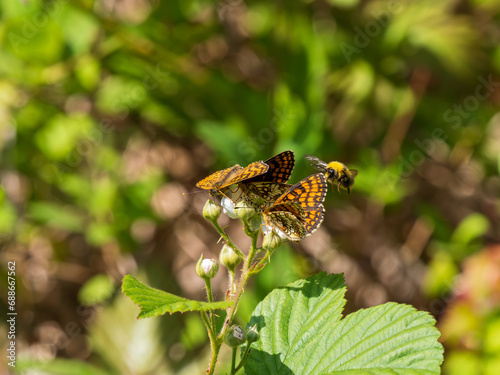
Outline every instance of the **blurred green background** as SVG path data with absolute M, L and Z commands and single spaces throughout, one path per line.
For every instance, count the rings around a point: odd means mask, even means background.
M 202 374 L 208 362 L 207 338 L 199 317 L 193 313 L 136 321 L 138 309 L 119 292 L 121 277 L 129 272 L 150 285 L 190 298 L 203 299 L 203 282 L 195 276 L 194 266 L 200 255 L 217 258 L 221 247 L 215 231 L 200 214 L 208 193 L 194 193 L 196 181 L 221 168 L 266 159 L 280 151 L 293 149 L 297 162 L 291 181 L 296 182 L 315 171 L 302 158 L 308 152 L 326 161 L 339 160 L 360 171 L 351 195 L 330 190 L 326 200 L 327 213 L 321 229 L 298 245 L 286 245 L 274 254 L 270 266 L 248 286 L 238 315 L 243 325 L 260 299 L 275 287 L 320 271 L 344 273 L 349 290 L 347 312 L 389 301 L 411 304 L 436 316 L 445 349 L 444 374 L 499 374 L 500 360 L 500 2 L 492 0 L 429 1 L 288 0 L 284 1 L 200 0 L 166 1 L 126 0 L 37 1 L 0 0 L 0 171 L 1 312 L 7 313 L 7 261 L 16 261 L 17 289 L 17 374 L 35 369 L 48 374 Z M 238 222 L 220 218 L 235 242 L 245 248 L 248 243 Z M 221 271 L 214 281 L 216 297 L 223 300 L 227 285 L 226 275 Z M 7 326 L 2 319 L 0 343 L 7 345 Z M 0 367 L 8 360 L 1 356 Z

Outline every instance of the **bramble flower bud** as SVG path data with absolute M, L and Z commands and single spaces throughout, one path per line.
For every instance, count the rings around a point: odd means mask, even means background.
M 220 216 L 221 212 L 221 208 L 210 199 L 208 199 L 203 209 L 203 216 L 208 220 L 212 221 L 216 221 Z
M 223 197 L 221 201 L 221 205 L 223 210 L 223 213 L 230 217 L 231 219 L 235 219 L 238 217 L 235 210 L 235 203 L 230 199 L 226 197 Z
M 237 347 L 245 343 L 246 339 L 246 334 L 242 327 L 238 325 L 232 325 L 226 333 L 224 337 L 224 340 L 227 345 L 231 347 Z
M 251 232 L 255 232 L 259 230 L 260 230 L 262 223 L 263 223 L 261 215 L 255 214 L 257 215 L 253 215 L 247 222 L 247 226 L 249 231 Z
M 242 259 L 238 255 L 231 247 L 226 244 L 225 244 L 222 249 L 219 256 L 220 263 L 229 270 L 233 272 L 238 265 L 240 263 Z
M 239 201 L 235 207 L 236 216 L 245 221 L 246 221 L 255 215 L 256 212 L 254 208 L 249 205 L 244 201 Z
M 255 325 L 254 325 L 247 330 L 246 333 L 247 342 L 250 344 L 259 340 L 260 336 L 260 335 L 257 330 L 257 326 Z
M 196 272 L 199 277 L 205 279 L 210 279 L 214 277 L 217 273 L 219 268 L 219 266 L 218 262 L 214 259 L 203 259 L 203 254 L 202 254 L 196 266 Z
M 281 246 L 282 242 L 282 238 L 274 231 L 276 230 L 272 230 L 268 231 L 263 240 L 262 245 L 263 248 L 269 251 L 272 251 Z

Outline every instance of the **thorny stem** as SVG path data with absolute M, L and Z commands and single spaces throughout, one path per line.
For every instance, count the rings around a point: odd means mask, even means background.
M 246 257 L 245 256 L 237 246 L 233 243 L 220 226 L 217 221 L 218 220 L 211 220 L 212 223 L 218 232 L 227 244 L 229 246 L 242 258 Z
M 208 331 L 212 355 L 208 371 L 208 375 L 213 375 L 218 356 L 221 345 L 215 336 L 214 327 L 210 323 L 207 313 L 204 311 L 200 313 L 200 314 L 203 321 Z
M 240 249 L 235 246 L 215 219 L 212 223 L 225 242 L 240 256 L 244 259 L 243 265 L 240 278 L 236 283 L 234 279 L 234 272 L 229 272 L 230 284 L 230 290 L 233 294 L 233 299 L 234 304 L 228 309 L 224 324 L 217 338 L 214 333 L 215 325 L 210 323 L 207 314 L 201 314 L 209 332 L 212 354 L 210 366 L 206 374 L 213 375 L 218 355 L 225 335 L 233 320 L 237 310 L 239 302 L 247 282 L 250 276 L 259 272 L 260 268 L 255 268 L 251 270 L 252 263 L 258 250 L 257 243 L 259 232 L 247 232 L 253 240 L 249 251 L 246 257 Z M 246 361 L 245 355 L 247 357 L 249 356 L 249 344 L 244 356 L 240 362 L 237 368 L 235 368 L 235 350 L 233 350 L 232 370 L 231 374 L 235 374 L 243 365 Z M 265 264 L 266 260 L 261 260 L 258 265 Z M 207 288 L 207 296 L 212 291 Z M 269 258 L 269 252 L 265 258 Z
M 211 282 L 209 278 L 204 278 L 206 286 L 207 298 L 209 303 L 212 303 L 213 301 L 213 295 L 212 293 Z M 211 325 L 213 332 L 215 329 L 215 318 L 213 312 L 210 313 L 210 319 Z
M 208 302 L 212 303 L 213 301 L 213 297 L 212 292 L 210 279 L 208 278 L 204 278 L 206 286 L 207 296 Z
M 218 337 L 218 339 L 222 338 L 226 332 L 232 321 L 236 312 L 241 296 L 247 281 L 250 275 L 249 270 L 252 261 L 255 255 L 257 249 L 256 247 L 258 232 L 255 232 L 252 238 L 252 244 L 248 255 L 245 259 L 241 273 L 240 279 L 237 283 L 236 290 L 234 297 L 234 303 L 229 309 L 221 332 Z
M 233 270 L 228 270 L 229 282 L 229 286 L 230 294 L 233 295 L 234 295 L 235 291 L 235 284 L 234 282 L 235 278 L 235 274 Z
M 249 271 L 251 275 L 253 275 L 259 273 L 269 261 L 272 253 L 271 251 L 267 251 L 266 255 L 260 259 L 258 263 L 253 267 L 253 269 Z

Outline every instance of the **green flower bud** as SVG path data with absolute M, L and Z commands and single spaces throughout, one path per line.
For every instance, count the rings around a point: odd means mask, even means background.
M 272 251 L 279 247 L 282 243 L 282 239 L 274 230 L 270 230 L 265 236 L 262 243 L 262 247 L 268 251 Z
M 247 226 L 249 231 L 251 232 L 255 232 L 260 230 L 262 223 L 262 216 L 258 214 L 254 215 L 247 221 Z
M 257 330 L 257 326 L 255 324 L 254 326 L 249 328 L 246 332 L 247 342 L 250 344 L 259 340 L 260 336 L 260 335 Z
M 210 279 L 214 277 L 217 273 L 219 268 L 219 266 L 218 262 L 214 259 L 203 259 L 203 254 L 202 254 L 196 266 L 196 272 L 199 277 L 205 279 Z
M 208 199 L 203 209 L 203 215 L 206 219 L 211 221 L 215 221 L 220 217 L 221 213 L 221 207 L 216 204 L 210 199 Z
M 237 216 L 238 217 L 244 221 L 248 220 L 255 215 L 256 212 L 254 208 L 249 205 L 244 201 L 239 201 L 235 207 L 235 211 Z
M 225 244 L 222 249 L 219 256 L 220 263 L 229 270 L 233 272 L 238 265 L 242 260 L 238 255 L 231 247 L 226 244 Z
M 242 327 L 238 325 L 232 325 L 226 333 L 224 337 L 224 340 L 227 345 L 231 347 L 237 347 L 245 343 L 246 339 L 246 334 Z

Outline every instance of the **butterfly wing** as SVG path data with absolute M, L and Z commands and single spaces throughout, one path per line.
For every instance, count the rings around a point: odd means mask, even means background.
M 271 206 L 284 192 L 288 190 L 291 185 L 287 184 L 268 182 L 254 182 L 241 184 L 240 187 L 243 193 L 244 198 L 247 202 L 255 207 L 260 207 L 263 205 L 267 207 Z
M 321 224 L 324 218 L 324 208 L 322 204 L 314 209 L 304 211 L 304 221 L 303 225 L 305 229 L 307 235 L 309 235 L 315 231 Z
M 230 176 L 226 176 L 225 180 L 221 186 L 221 188 L 247 180 L 266 173 L 269 169 L 268 165 L 261 161 L 257 161 L 250 164 L 246 167 L 238 171 L 238 173 Z
M 306 178 L 300 181 L 296 184 L 292 186 L 276 200 L 275 204 L 291 201 L 295 202 L 299 202 L 304 210 L 315 208 L 322 204 L 326 196 L 327 190 L 327 185 L 325 177 L 322 173 L 317 173 Z
M 240 165 L 235 165 L 229 168 L 215 172 L 197 183 L 196 186 L 203 189 L 207 190 L 216 189 L 220 188 L 224 181 L 225 181 L 232 176 L 237 175 L 243 169 Z
M 250 164 L 244 168 L 238 165 L 222 170 L 216 172 L 207 177 L 196 184 L 197 187 L 207 190 L 219 190 L 229 186 L 264 173 L 266 173 L 269 167 L 265 163 L 258 161 Z
M 300 218 L 303 218 L 304 213 L 299 203 L 289 202 L 273 206 L 268 210 L 266 210 L 263 214 L 264 221 L 266 225 L 272 228 L 280 230 L 287 238 L 293 241 L 297 241 L 306 236 L 306 230 Z
M 280 153 L 263 162 L 269 166 L 269 168 L 267 172 L 260 175 L 247 180 L 246 183 L 253 182 L 259 182 L 264 181 L 269 182 L 286 183 L 289 179 L 291 175 L 294 168 L 295 161 L 295 157 L 293 151 L 289 150 Z
M 326 179 L 322 173 L 309 176 L 289 188 L 278 198 L 273 205 L 264 210 L 263 215 L 265 223 L 271 227 L 281 230 L 291 240 L 296 241 L 311 233 L 318 228 L 323 219 L 324 211 L 323 202 L 326 196 L 327 188 Z

